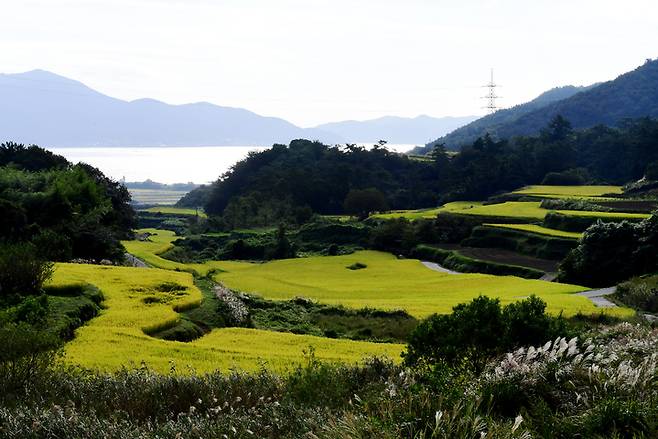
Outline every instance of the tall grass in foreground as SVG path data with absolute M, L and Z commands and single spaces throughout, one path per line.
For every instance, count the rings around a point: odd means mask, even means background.
M 147 369 L 122 370 L 115 374 L 97 374 L 74 369 L 53 368 L 41 371 L 20 391 L 0 391 L 0 436 L 9 438 L 42 437 L 161 438 L 165 437 L 298 438 L 520 438 L 624 437 L 649 438 L 658 436 L 658 332 L 648 327 L 623 323 L 571 340 L 557 338 L 539 346 L 522 348 L 491 361 L 482 375 L 476 376 L 466 367 L 447 368 L 438 366 L 410 369 L 383 360 L 373 359 L 360 366 L 338 366 L 320 362 L 308 351 L 305 364 L 284 377 L 263 369 L 256 372 L 181 376 L 174 373 L 159 375 Z

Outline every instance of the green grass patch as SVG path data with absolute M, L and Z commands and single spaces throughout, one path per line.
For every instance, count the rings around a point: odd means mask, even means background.
M 571 232 L 554 229 L 549 228 L 534 224 L 483 224 L 483 226 L 495 228 L 501 228 L 522 231 L 542 235 L 550 236 L 573 239 L 579 239 L 582 237 L 582 233 L 576 232 Z

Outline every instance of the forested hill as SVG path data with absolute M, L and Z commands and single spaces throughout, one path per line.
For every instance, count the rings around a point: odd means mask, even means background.
M 337 214 L 351 211 L 347 203 L 357 195 L 375 206 L 374 210 L 430 207 L 450 200 L 481 200 L 498 192 L 512 190 L 528 184 L 574 184 L 597 183 L 622 184 L 642 178 L 649 168 L 658 170 L 658 120 L 646 118 L 626 122 L 622 128 L 612 128 L 600 125 L 587 129 L 574 131 L 567 120 L 557 117 L 536 136 L 497 141 L 488 136 L 477 140 L 454 156 L 436 148 L 427 160 L 417 160 L 379 147 L 369 150 L 357 146 L 333 147 L 305 140 L 297 140 L 288 145 L 276 145 L 270 149 L 252 153 L 211 185 L 194 190 L 180 201 L 181 206 L 205 206 L 207 213 L 231 218 L 231 224 L 238 224 L 246 218 L 300 218 L 308 213 Z
M 575 89 L 565 90 L 572 95 L 566 96 L 535 108 L 526 108 L 514 117 L 506 117 L 518 111 L 519 107 L 498 112 L 459 129 L 437 140 L 453 150 L 470 143 L 487 132 L 495 138 L 509 138 L 514 136 L 535 134 L 558 114 L 570 121 L 574 128 L 586 128 L 599 124 L 613 126 L 628 118 L 653 117 L 658 116 L 658 60 L 648 60 L 645 64 L 630 72 L 624 74 L 615 79 L 584 90 Z M 424 150 L 429 151 L 431 146 Z
M 482 117 L 447 134 L 421 148 L 417 148 L 414 153 L 424 154 L 430 151 L 436 143 L 443 143 L 451 150 L 458 150 L 463 146 L 473 143 L 478 137 L 482 137 L 488 133 L 495 137 L 500 127 L 513 123 L 526 114 L 544 107 L 552 103 L 572 96 L 587 89 L 589 87 L 579 87 L 568 85 L 570 86 L 559 87 L 546 91 L 531 101 Z

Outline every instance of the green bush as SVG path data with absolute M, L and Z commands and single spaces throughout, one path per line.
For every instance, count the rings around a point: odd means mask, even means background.
M 635 279 L 619 284 L 616 289 L 615 296 L 621 302 L 633 308 L 653 313 L 658 312 L 658 285 L 656 281 L 656 277 L 652 277 L 645 279 Z
M 0 303 L 12 304 L 20 301 L 22 297 L 33 295 L 41 294 L 43 283 L 53 275 L 53 264 L 44 260 L 37 255 L 37 250 L 32 244 L 26 243 L 20 243 L 16 244 L 0 244 Z
M 50 331 L 45 330 L 26 322 L 15 323 L 11 322 L 4 322 L 0 327 L 0 394 L 11 397 L 15 395 L 20 396 L 29 382 L 43 375 L 45 371 L 53 366 L 56 356 L 55 349 L 59 347 L 61 340 L 57 335 Z
M 573 168 L 558 172 L 551 172 L 547 173 L 541 183 L 543 185 L 584 185 L 590 180 L 589 171 L 585 168 Z
M 589 286 L 611 286 L 635 276 L 656 272 L 658 268 L 658 215 L 655 214 L 639 223 L 625 221 L 618 223 L 608 223 L 598 222 L 586 230 L 578 245 L 567 257 L 560 266 L 560 279 L 569 282 L 578 283 Z
M 479 296 L 471 302 L 454 306 L 452 314 L 444 315 L 435 314 L 420 323 L 410 337 L 407 351 L 403 354 L 407 365 L 442 363 L 454 366 L 465 365 L 477 372 L 481 371 L 488 360 L 516 346 L 541 343 L 558 335 L 562 335 L 566 330 L 566 325 L 561 318 L 555 319 L 545 314 L 546 303 L 536 296 L 502 307 L 498 299 L 492 299 L 485 296 Z

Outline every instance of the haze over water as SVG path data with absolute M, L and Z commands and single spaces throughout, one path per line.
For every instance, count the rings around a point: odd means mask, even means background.
M 247 156 L 250 151 L 259 151 L 270 147 L 246 146 L 210 146 L 206 147 L 100 147 L 48 148 L 53 152 L 63 156 L 73 163 L 84 162 L 98 168 L 104 173 L 116 180 L 124 179 L 128 182 L 143 181 L 148 179 L 162 183 L 184 183 L 191 182 L 199 184 L 209 183 L 215 180 L 237 162 Z M 410 150 L 415 145 L 387 145 L 391 150 L 402 152 Z M 367 142 L 358 144 L 370 145 Z

